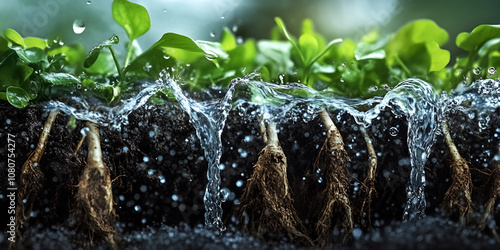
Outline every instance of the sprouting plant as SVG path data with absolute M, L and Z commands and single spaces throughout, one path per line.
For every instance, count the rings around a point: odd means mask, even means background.
M 298 43 L 296 42 L 294 37 L 289 34 L 282 19 L 278 17 L 275 18 L 276 23 L 283 34 L 286 38 L 292 45 L 294 49 L 298 52 L 303 70 L 302 82 L 307 85 L 313 85 L 309 81 L 309 76 L 311 73 L 311 69 L 314 63 L 320 59 L 324 55 L 336 44 L 342 42 L 342 39 L 336 39 L 332 41 L 325 45 L 324 39 L 319 35 L 315 33 L 313 29 L 312 22 L 308 19 L 304 20 L 302 34 L 299 38 Z

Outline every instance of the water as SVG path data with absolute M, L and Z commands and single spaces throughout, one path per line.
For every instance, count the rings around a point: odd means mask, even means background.
M 208 162 L 207 176 L 208 182 L 204 195 L 205 213 L 205 225 L 209 227 L 215 227 L 222 231 L 226 230 L 222 221 L 222 207 L 221 202 L 223 202 L 227 196 L 227 191 L 220 188 L 221 181 L 219 164 L 222 153 L 222 145 L 221 136 L 224 125 L 232 105 L 232 98 L 234 91 L 234 87 L 237 81 L 232 82 L 223 98 L 206 101 L 196 101 L 187 97 L 175 81 L 165 75 L 164 77 L 160 78 L 159 82 L 167 84 L 171 89 L 181 108 L 189 115 L 191 124 L 195 127 L 197 136 L 204 151 L 205 157 Z
M 90 121 L 102 125 L 106 125 L 110 124 L 112 129 L 119 130 L 122 125 L 127 125 L 129 114 L 146 104 L 149 99 L 156 93 L 166 87 L 165 86 L 157 83 L 144 83 L 140 85 L 141 91 L 134 96 L 120 101 L 118 105 L 110 107 L 103 104 L 96 104 L 97 100 L 90 100 L 78 95 L 71 97 L 64 102 L 60 101 L 51 101 L 42 104 L 43 108 L 50 110 L 58 109 L 67 115 L 74 116 L 77 120 Z

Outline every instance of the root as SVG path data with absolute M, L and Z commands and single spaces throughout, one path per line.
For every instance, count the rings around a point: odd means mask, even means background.
M 23 223 L 27 221 L 30 217 L 34 200 L 35 200 L 41 188 L 44 177 L 40 167 L 39 163 L 44 153 L 50 132 L 60 110 L 53 110 L 49 115 L 45 123 L 37 145 L 35 149 L 24 163 L 21 169 L 19 189 L 17 195 L 16 218 L 16 235 L 20 238 L 20 230 L 23 226 Z
M 497 201 L 500 197 L 500 161 L 496 161 L 495 167 L 491 175 L 489 183 L 489 198 L 485 205 L 485 210 L 478 228 L 479 231 L 483 231 L 492 218 Z M 500 241 L 500 238 L 495 228 L 491 228 L 493 234 L 498 241 Z M 500 155 L 500 145 L 499 143 L 497 155 Z
M 269 123 L 266 134 L 266 146 L 260 153 L 252 175 L 248 180 L 240 201 L 240 208 L 236 213 L 239 220 L 242 222 L 243 230 L 261 240 L 274 240 L 279 239 L 283 236 L 287 237 L 292 243 L 308 246 L 312 246 L 313 242 L 305 233 L 305 228 L 300 220 L 294 207 L 291 191 L 287 178 L 287 163 L 285 154 L 279 144 L 275 126 L 273 123 Z
M 88 142 L 88 154 L 87 163 L 81 176 L 79 181 L 75 204 L 72 215 L 77 222 L 77 229 L 88 234 L 89 238 L 90 244 L 103 240 L 107 241 L 112 247 L 115 247 L 115 241 L 114 237 L 116 233 L 114 225 L 116 218 L 114 207 L 111 183 L 110 172 L 102 160 L 102 155 L 100 142 L 98 125 L 88 121 L 86 125 L 89 129 L 87 136 Z
M 374 148 L 369 135 L 364 127 L 360 125 L 360 130 L 363 135 L 365 141 L 367 146 L 369 158 L 369 166 L 367 175 L 363 182 L 363 189 L 361 190 L 360 199 L 359 222 L 362 222 L 364 216 L 367 216 L 367 223 L 368 223 L 367 227 L 371 228 L 372 224 L 371 223 L 371 203 L 373 196 L 376 196 L 377 194 L 375 187 L 375 175 L 377 168 L 377 156 L 375 152 Z
M 345 244 L 353 229 L 353 214 L 348 192 L 350 184 L 346 174 L 346 163 L 349 159 L 344 147 L 343 139 L 339 131 L 334 124 L 327 112 L 324 109 L 319 113 L 327 129 L 327 137 L 315 162 L 314 167 L 315 171 L 318 170 L 324 173 L 326 186 L 325 190 L 321 192 L 318 201 L 320 207 L 318 219 L 315 227 L 318 238 L 316 241 L 319 246 L 326 246 L 329 240 L 329 236 L 334 226 L 343 228 L 345 231 L 344 242 Z M 341 219 L 333 217 L 336 213 L 342 215 Z
M 445 196 L 441 207 L 449 212 L 458 211 L 459 215 L 459 222 L 463 225 L 472 213 L 472 201 L 471 197 L 472 187 L 471 174 L 467 163 L 460 155 L 457 148 L 452 139 L 450 133 L 447 123 L 444 120 L 441 124 L 446 143 L 450 151 L 451 156 L 450 159 L 451 163 L 450 164 L 452 181 L 451 185 L 445 194 Z

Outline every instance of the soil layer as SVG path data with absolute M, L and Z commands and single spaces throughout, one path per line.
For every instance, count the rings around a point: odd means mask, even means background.
M 119 238 L 138 230 L 183 225 L 188 232 L 204 222 L 203 195 L 205 191 L 207 163 L 198 139 L 186 113 L 173 103 L 162 106 L 149 106 L 140 108 L 129 115 L 129 125 L 123 125 L 120 131 L 112 131 L 104 124 L 99 127 L 104 164 L 110 169 L 118 230 L 118 244 L 133 244 L 133 240 L 121 243 Z M 87 153 L 87 142 L 75 153 L 85 121 L 78 121 L 75 130 L 68 127 L 69 116 L 60 113 L 54 124 L 44 154 L 38 164 L 44 176 L 43 184 L 34 202 L 31 217 L 23 226 L 27 233 L 59 226 L 71 226 L 70 213 L 74 208 L 79 179 L 84 170 Z M 406 117 L 397 117 L 389 110 L 384 110 L 367 130 L 372 137 L 372 142 L 378 158 L 375 186 L 377 195 L 372 199 L 370 216 L 373 228 L 370 234 L 368 229 L 359 229 L 360 225 L 355 225 L 353 246 L 367 246 L 370 241 L 378 246 L 390 238 L 390 232 L 377 240 L 368 237 L 365 244 L 360 243 L 359 233 L 370 235 L 384 233 L 385 229 L 401 222 L 406 199 L 405 187 L 409 183 L 410 159 L 406 140 L 407 128 Z M 251 113 L 258 108 L 247 104 L 244 109 L 238 106 L 231 111 L 222 134 L 223 150 L 221 161 L 222 186 L 230 191 L 228 198 L 223 204 L 224 221 L 230 227 L 240 228 L 234 215 L 248 177 L 252 175 L 253 166 L 257 161 L 259 152 L 265 145 L 260 136 L 258 118 Z M 460 111 L 452 112 L 448 123 L 451 135 L 461 155 L 469 163 L 473 187 L 474 216 L 479 221 L 491 188 L 487 185 L 495 164 L 493 159 L 500 141 L 500 108 L 492 114 L 488 129 L 480 129 L 477 121 Z M 302 221 L 308 229 L 315 224 L 308 219 L 309 195 L 318 193 L 325 188 L 324 182 L 314 186 L 316 190 L 303 190 L 306 174 L 306 169 L 311 169 L 327 135 L 321 121 L 318 116 L 309 122 L 287 120 L 277 124 L 279 141 L 288 162 L 287 174 L 295 206 Z M 18 184 L 20 168 L 33 150 L 39 138 L 43 124 L 49 112 L 38 108 L 15 109 L 0 101 L 0 176 L 2 191 L 7 189 L 7 134 L 15 135 L 16 145 L 15 149 Z M 427 205 L 426 213 L 429 218 L 441 217 L 453 223 L 458 222 L 458 216 L 444 214 L 439 207 L 452 180 L 448 161 L 449 155 L 443 136 L 439 135 L 425 166 L 427 183 L 425 188 Z M 369 163 L 367 146 L 358 126 L 350 115 L 330 112 L 344 140 L 346 150 L 350 160 L 346 165 L 350 184 L 348 193 L 354 201 L 360 195 L 361 181 L 365 179 Z M 9 200 L 3 191 L 0 200 L 0 213 L 6 214 Z M 481 242 L 489 238 L 490 232 L 484 229 L 484 233 L 469 237 Z M 465 241 L 473 242 L 458 233 L 454 239 L 457 246 L 463 247 Z M 493 212 L 494 226 L 500 225 L 500 209 L 497 205 Z M 7 231 L 8 216 L 1 215 L 2 231 Z M 335 244 L 340 244 L 342 234 L 334 230 L 333 234 L 339 236 Z M 0 247 L 7 245 L 6 236 L 1 236 Z M 407 237 L 410 244 L 418 238 Z M 398 129 L 396 135 L 391 127 Z M 277 242 L 265 242 L 272 245 Z

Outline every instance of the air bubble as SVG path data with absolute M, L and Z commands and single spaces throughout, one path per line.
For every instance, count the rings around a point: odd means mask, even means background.
M 394 127 L 391 127 L 389 130 L 390 135 L 393 136 L 397 136 L 399 132 L 398 128 Z
M 476 75 L 480 75 L 482 70 L 481 69 L 480 67 L 477 67 L 473 69 L 473 73 Z
M 85 25 L 81 19 L 76 19 L 73 24 L 73 30 L 75 34 L 80 34 L 84 32 L 86 28 Z
M 173 201 L 178 201 L 179 199 L 178 195 L 174 194 L 171 196 L 171 197 Z
M 238 187 L 242 187 L 244 183 L 243 182 L 242 180 L 238 180 L 236 183 L 237 188 Z
M 219 193 L 220 197 L 222 202 L 225 202 L 229 196 L 230 192 L 229 189 L 225 188 L 222 188 Z
M 488 67 L 488 72 L 489 76 L 493 75 L 497 73 L 497 71 L 495 67 L 490 67 L 489 69 Z

